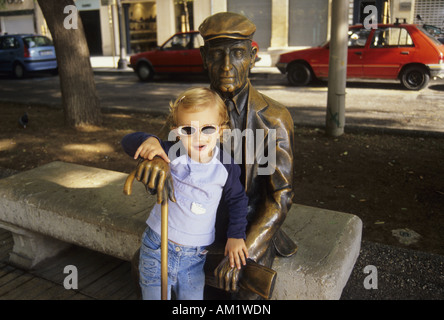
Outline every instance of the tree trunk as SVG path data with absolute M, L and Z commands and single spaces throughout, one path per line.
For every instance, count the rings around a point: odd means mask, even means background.
M 91 67 L 89 50 L 87 44 L 82 23 L 77 10 L 64 13 L 65 6 L 74 6 L 73 0 L 37 0 L 42 11 L 52 36 L 56 52 L 57 58 L 63 106 L 65 115 L 65 121 L 68 126 L 78 127 L 84 125 L 101 125 L 100 102 L 97 95 L 93 72 Z M 70 28 L 66 28 L 64 24 L 65 19 L 69 19 L 72 16 L 71 21 Z

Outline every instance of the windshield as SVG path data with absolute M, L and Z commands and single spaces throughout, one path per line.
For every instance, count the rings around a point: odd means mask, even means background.
M 422 32 L 438 46 L 444 45 L 441 42 L 434 37 L 422 27 L 418 26 L 418 29 Z
M 25 43 L 28 48 L 40 47 L 51 46 L 53 45 L 51 40 L 49 38 L 42 36 L 31 36 L 23 38 L 23 39 Z

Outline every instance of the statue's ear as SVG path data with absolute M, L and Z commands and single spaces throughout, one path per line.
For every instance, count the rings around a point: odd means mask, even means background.
M 207 69 L 206 54 L 206 50 L 204 46 L 201 46 L 200 49 L 201 56 L 203 61 L 203 67 L 206 71 Z
M 250 69 L 254 67 L 256 59 L 257 51 L 258 53 L 258 48 L 255 46 L 253 46 L 251 50 L 251 54 Z

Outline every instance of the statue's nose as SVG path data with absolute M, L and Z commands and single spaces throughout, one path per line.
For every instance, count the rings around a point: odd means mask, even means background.
M 230 56 L 229 52 L 225 52 L 223 67 L 224 72 L 225 71 L 227 71 L 231 70 L 232 66 L 230 58 Z

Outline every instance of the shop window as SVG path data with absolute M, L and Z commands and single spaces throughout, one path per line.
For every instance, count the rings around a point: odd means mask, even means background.
M 152 50 L 157 46 L 157 40 L 156 7 L 155 2 L 141 2 L 137 3 L 131 3 L 128 10 L 129 18 L 130 40 L 131 52 L 135 53 Z
M 176 28 L 176 32 L 186 32 L 194 30 L 193 15 L 193 0 L 175 0 L 175 6 Z
M 245 16 L 253 22 L 256 26 L 256 30 L 254 34 L 253 40 L 257 42 L 260 48 L 266 50 L 270 46 L 271 40 L 271 21 L 272 1 L 268 0 L 257 0 L 253 1 L 237 0 L 227 0 L 227 11 L 233 12 L 241 14 Z
M 328 12 L 329 0 L 289 0 L 289 29 L 288 42 L 289 46 L 318 46 L 326 42 L 327 36 L 329 10 Z

